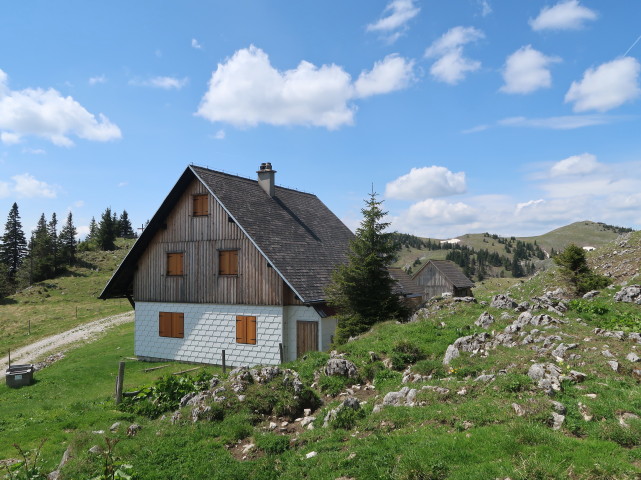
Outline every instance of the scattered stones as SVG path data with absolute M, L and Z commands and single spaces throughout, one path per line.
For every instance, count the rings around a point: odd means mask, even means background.
M 592 299 L 599 295 L 601 292 L 598 290 L 593 290 L 584 294 L 582 298 L 585 299 Z
M 428 381 L 432 379 L 432 375 L 424 375 L 413 373 L 411 371 L 411 367 L 408 367 L 403 373 L 402 382 L 403 384 L 410 383 L 415 383 Z
M 496 378 L 496 375 L 492 374 L 483 374 L 474 379 L 475 382 L 488 383 L 492 381 Z
M 354 363 L 346 359 L 342 358 L 330 358 L 327 363 L 324 369 L 324 373 L 328 376 L 342 376 L 350 378 L 354 378 L 358 377 L 358 372 L 357 368 Z
M 556 412 L 552 412 L 552 429 L 554 430 L 560 430 L 565 420 L 565 415 Z
M 623 412 L 619 417 L 619 424 L 623 427 L 628 429 L 630 425 L 627 422 L 631 420 L 639 420 L 639 416 L 633 413 L 627 412 Z
M 610 351 L 606 349 L 601 352 L 604 357 L 609 358 L 615 358 L 615 357 Z
M 136 435 L 142 428 L 143 427 L 138 424 L 134 423 L 127 428 L 127 436 L 132 437 Z
M 626 356 L 626 359 L 630 362 L 635 363 L 640 361 L 641 359 L 636 353 L 632 352 Z
M 516 415 L 520 417 L 525 415 L 525 411 L 523 407 L 516 403 L 512 403 L 512 405 L 511 405 Z
M 494 308 L 503 309 L 513 309 L 518 305 L 515 301 L 508 296 L 503 294 L 498 294 L 493 297 L 490 306 Z
M 607 361 L 608 364 L 614 372 L 618 372 L 619 370 L 619 363 L 616 361 Z
M 243 447 L 242 452 L 243 455 L 247 455 L 249 452 L 255 448 L 255 444 L 252 443 L 248 443 L 250 444 L 247 444 Z
M 491 314 L 486 311 L 484 311 L 474 323 L 476 325 L 486 329 L 492 324 L 494 323 L 494 318 Z
M 626 336 L 625 332 L 621 331 L 610 331 L 599 328 L 595 328 L 593 331 L 594 334 L 602 336 L 607 337 L 615 338 L 619 340 L 624 340 Z
M 551 401 L 552 407 L 555 412 L 560 414 L 565 415 L 567 411 L 567 408 L 561 402 L 555 401 Z
M 90 453 L 96 455 L 101 455 L 103 452 L 103 448 L 98 445 L 94 445 L 87 451 Z
M 314 451 L 307 453 L 305 456 L 306 459 L 309 459 L 314 457 L 318 455 L 319 454 L 315 451 Z
M 327 427 L 338 415 L 340 411 L 346 408 L 349 408 L 357 412 L 361 408 L 360 403 L 357 398 L 353 397 L 347 397 L 339 406 L 329 411 L 325 417 L 323 423 L 323 427 Z
M 580 402 L 578 402 L 578 409 L 582 416 L 585 421 L 591 421 L 593 418 L 587 406 Z
M 614 296 L 615 301 L 622 302 L 635 303 L 641 305 L 641 285 L 633 285 L 622 288 L 619 292 L 617 292 Z
M 535 363 L 528 369 L 528 375 L 532 380 L 537 382 L 538 387 L 542 389 L 546 394 L 551 395 L 555 392 L 561 390 L 560 378 L 561 376 L 561 369 L 556 364 L 548 363 L 541 364 L 539 363 Z
M 121 422 L 115 422 L 110 428 L 109 430 L 112 432 L 116 432 L 119 428 L 121 424 Z
M 551 352 L 555 357 L 565 358 L 565 357 L 567 350 L 569 350 L 574 349 L 578 347 L 578 344 L 569 344 L 561 343 Z

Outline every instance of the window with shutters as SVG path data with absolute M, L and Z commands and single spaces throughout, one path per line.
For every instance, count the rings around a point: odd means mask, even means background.
M 208 194 L 199 194 L 193 196 L 193 216 L 206 216 L 209 214 L 208 209 Z
M 219 250 L 219 275 L 238 275 L 238 250 Z
M 184 252 L 173 252 L 171 253 L 167 253 L 167 276 L 179 276 L 184 275 Z
M 256 344 L 256 316 L 236 316 L 236 342 L 244 344 Z
M 175 312 L 159 312 L 159 336 L 163 337 L 184 338 L 184 314 Z

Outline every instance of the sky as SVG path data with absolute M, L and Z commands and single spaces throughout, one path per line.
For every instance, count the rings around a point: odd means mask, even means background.
M 64 219 L 70 210 L 81 235 L 107 207 L 120 214 L 125 209 L 137 228 L 150 219 L 186 167 L 191 163 L 252 178 L 262 162 L 272 162 L 278 184 L 315 194 L 351 228 L 358 226 L 364 201 L 374 189 L 394 230 L 435 238 L 451 238 L 467 233 L 488 232 L 503 235 L 538 235 L 575 221 L 590 220 L 640 229 L 641 222 L 641 3 L 637 0 L 401 0 L 249 1 L 141 0 L 104 2 L 36 0 L 4 3 L 0 21 L 0 230 L 13 203 L 17 202 L 26 234 L 33 229 L 42 213 Z

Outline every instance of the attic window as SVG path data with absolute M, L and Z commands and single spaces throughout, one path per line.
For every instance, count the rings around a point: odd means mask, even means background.
M 184 313 L 170 312 L 159 312 L 159 336 L 163 337 L 184 338 Z
M 184 252 L 173 252 L 171 253 L 167 253 L 167 276 L 180 276 L 184 275 Z
M 219 275 L 238 275 L 238 250 L 219 250 Z
M 256 344 L 256 316 L 236 316 L 236 342 L 246 344 Z
M 193 203 L 193 216 L 207 216 L 209 212 L 208 211 L 208 194 L 199 194 L 192 197 Z

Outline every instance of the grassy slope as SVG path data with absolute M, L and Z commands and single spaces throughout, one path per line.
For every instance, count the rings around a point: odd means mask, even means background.
M 556 251 L 560 251 L 572 242 L 580 246 L 592 246 L 599 247 L 615 240 L 619 235 L 613 231 L 604 228 L 601 224 L 589 221 L 583 221 L 564 226 L 539 236 L 523 237 L 515 237 L 519 240 L 531 243 L 536 242 L 543 249 L 549 253 L 553 247 Z M 461 242 L 460 244 L 470 247 L 476 250 L 483 249 L 511 257 L 511 254 L 507 254 L 504 245 L 491 238 L 486 236 L 482 233 L 466 234 L 457 237 Z M 405 267 L 410 265 L 418 258 L 423 258 L 421 264 L 430 259 L 445 259 L 448 250 L 429 251 L 412 248 L 403 248 L 399 255 L 399 259 L 394 266 L 399 267 Z M 414 267 L 414 273 L 421 267 Z M 431 240 L 440 241 L 435 239 Z
M 1 301 L 2 314 L 0 318 L 0 351 L 4 356 L 9 348 L 14 349 L 26 345 L 46 336 L 62 332 L 92 320 L 131 310 L 129 303 L 123 299 L 102 301 L 97 297 L 134 241 L 119 239 L 118 244 L 119 249 L 113 252 L 80 252 L 78 265 L 63 276 L 35 284 L 28 288 Z M 31 336 L 27 333 L 31 321 Z

